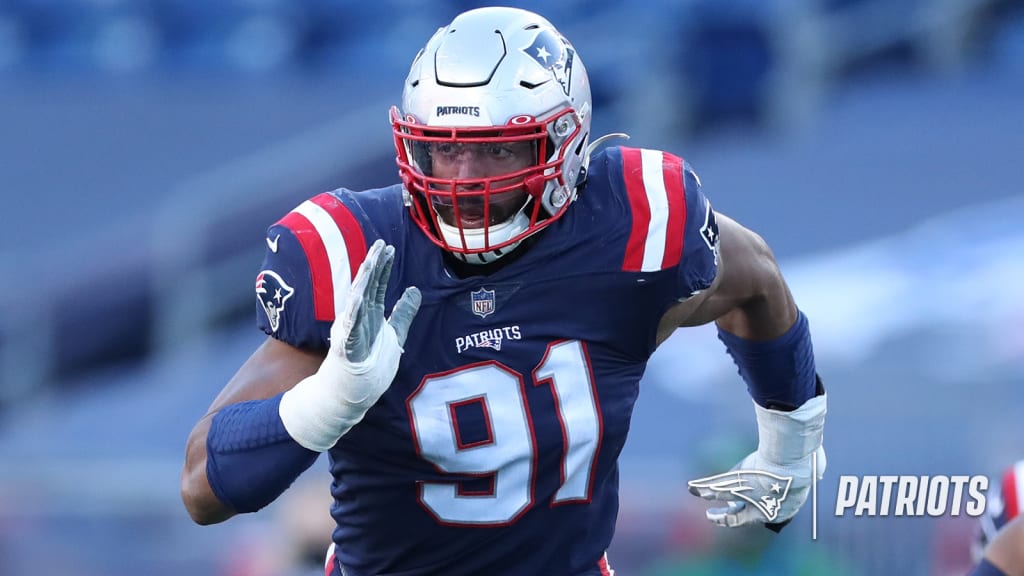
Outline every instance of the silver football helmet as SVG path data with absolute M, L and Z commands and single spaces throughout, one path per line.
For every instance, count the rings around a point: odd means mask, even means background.
M 489 263 L 512 251 L 525 239 L 560 218 L 575 198 L 589 161 L 588 141 L 591 127 L 591 94 L 586 70 L 570 43 L 543 17 L 517 8 L 489 7 L 464 12 L 434 34 L 414 60 L 404 88 L 401 109 L 393 107 L 391 113 L 399 170 L 405 190 L 405 201 L 415 222 L 434 243 L 469 263 Z

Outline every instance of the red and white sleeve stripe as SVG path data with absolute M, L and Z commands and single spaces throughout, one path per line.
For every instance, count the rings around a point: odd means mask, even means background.
M 1024 460 L 1016 463 L 1006 471 L 1002 480 L 1002 497 L 1006 511 L 1005 517 L 1008 519 L 1014 519 L 1021 511 L 1020 507 L 1024 500 Z
M 329 546 L 325 561 L 325 576 L 332 576 L 334 572 L 334 567 L 336 560 L 336 545 L 333 541 Z
M 686 213 L 685 190 L 683 178 L 683 159 L 657 150 L 622 148 L 623 173 L 632 215 L 632 227 L 623 264 L 623 270 L 635 272 L 650 272 L 665 269 L 678 264 L 682 255 Z
M 301 245 L 309 263 L 313 292 L 315 318 L 319 321 L 332 321 L 340 314 L 344 304 L 344 298 L 358 269 L 366 255 L 366 242 L 360 224 L 345 205 L 332 194 L 324 193 L 304 202 L 278 222 L 290 229 Z

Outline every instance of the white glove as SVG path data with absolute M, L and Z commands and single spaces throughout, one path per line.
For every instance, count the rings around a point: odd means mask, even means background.
M 691 493 L 704 499 L 727 502 L 725 507 L 708 509 L 705 516 L 716 525 L 730 527 L 761 523 L 779 529 L 795 515 L 808 497 L 812 482 L 812 466 L 816 467 L 817 479 L 822 479 L 826 466 L 826 456 L 822 445 L 824 419 L 826 412 L 826 394 L 810 399 L 794 411 L 786 412 L 768 409 L 754 403 L 759 433 L 758 449 L 746 457 L 729 472 L 688 482 Z
M 394 247 L 378 239 L 370 248 L 346 296 L 345 310 L 332 324 L 328 354 L 317 372 L 301 381 L 282 396 L 279 413 L 287 431 L 300 445 L 317 452 L 329 450 L 350 429 L 357 424 L 390 386 L 397 372 L 407 333 L 421 303 L 421 294 L 415 286 L 407 288 L 392 310 L 390 320 L 384 317 L 384 301 L 395 253 Z

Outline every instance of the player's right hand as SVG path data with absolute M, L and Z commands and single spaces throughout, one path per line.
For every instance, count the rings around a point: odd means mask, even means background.
M 308 449 L 321 452 L 329 449 L 350 429 L 357 424 L 390 386 L 397 372 L 408 331 L 421 303 L 421 294 L 416 287 L 408 287 L 395 305 L 390 318 L 384 318 L 384 301 L 395 253 L 394 247 L 377 240 L 370 248 L 345 298 L 345 307 L 332 326 L 328 353 L 317 372 L 303 380 L 283 395 L 280 406 L 280 416 L 290 435 L 300 444 Z

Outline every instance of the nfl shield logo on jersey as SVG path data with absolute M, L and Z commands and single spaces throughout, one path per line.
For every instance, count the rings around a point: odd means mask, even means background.
M 483 287 L 478 290 L 471 292 L 471 301 L 473 313 L 482 318 L 484 318 L 493 313 L 495 309 L 495 290 L 488 290 Z

